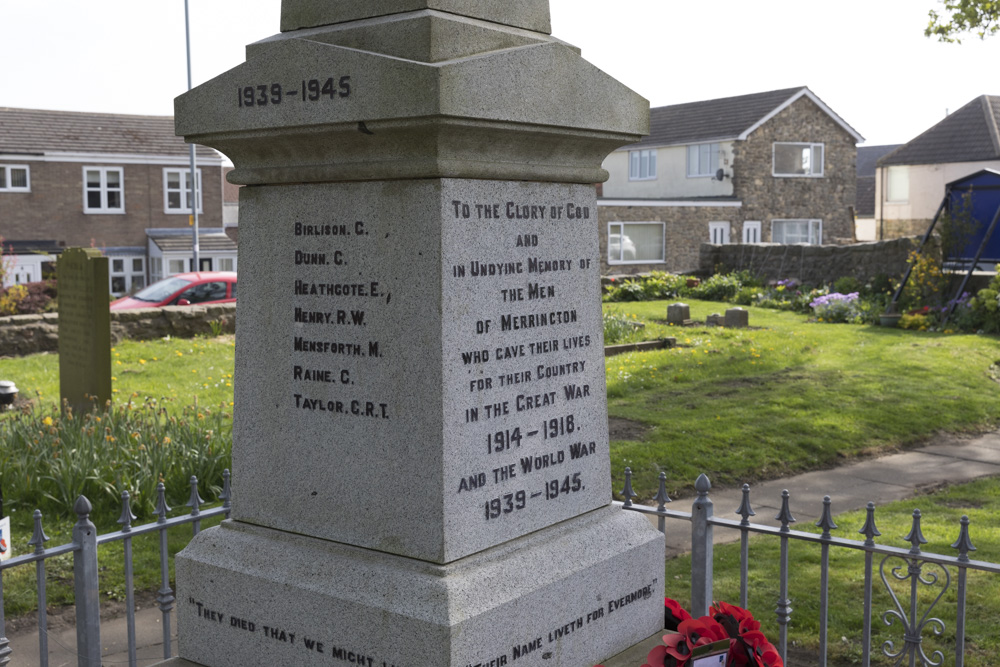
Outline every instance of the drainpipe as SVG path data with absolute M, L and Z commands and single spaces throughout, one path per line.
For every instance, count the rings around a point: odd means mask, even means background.
M 877 202 L 879 210 L 879 231 L 877 240 L 884 240 L 884 208 L 883 203 L 886 192 L 885 191 L 885 178 L 886 172 L 885 168 L 882 168 L 881 173 L 881 182 L 880 195 Z

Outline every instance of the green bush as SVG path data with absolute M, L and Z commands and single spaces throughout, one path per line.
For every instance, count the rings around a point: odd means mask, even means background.
M 605 345 L 611 345 L 629 343 L 637 341 L 640 337 L 636 319 L 634 314 L 630 320 L 627 316 L 617 315 L 605 312 L 603 316 L 604 341 Z
M 161 402 L 151 399 L 142 404 L 127 403 L 80 415 L 67 408 L 64 412 L 27 409 L 0 420 L 0 483 L 7 507 L 27 511 L 40 509 L 48 515 L 63 516 L 70 514 L 75 499 L 82 493 L 94 504 L 93 515 L 99 519 L 118 518 L 122 491 L 129 491 L 133 512 L 147 521 L 155 510 L 157 484 L 164 481 L 173 505 L 186 503 L 190 493 L 189 476 L 198 476 L 202 498 L 216 497 L 223 470 L 231 465 L 231 416 L 223 405 L 216 409 L 196 406 L 183 407 L 179 416 L 171 416 Z

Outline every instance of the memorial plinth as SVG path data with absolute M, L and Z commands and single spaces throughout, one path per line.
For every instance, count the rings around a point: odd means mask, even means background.
M 177 132 L 189 140 L 218 148 L 235 162 L 229 179 L 240 184 L 241 269 L 236 360 L 232 520 L 199 535 L 177 560 L 181 656 L 204 665 L 351 663 L 384 666 L 588 665 L 611 655 L 662 628 L 662 538 L 642 517 L 610 508 L 610 480 L 594 182 L 605 180 L 601 159 L 646 131 L 648 103 L 584 61 L 576 50 L 549 36 L 546 1 L 386 0 L 370 3 L 285 1 L 280 34 L 247 47 L 248 62 L 176 99 Z

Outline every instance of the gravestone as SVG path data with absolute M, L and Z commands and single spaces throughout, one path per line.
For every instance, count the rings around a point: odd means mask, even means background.
M 85 412 L 96 406 L 102 410 L 112 393 L 109 279 L 108 259 L 102 256 L 100 250 L 93 248 L 70 248 L 60 254 L 57 265 L 59 291 L 58 344 L 61 399 L 76 412 Z
M 725 313 L 724 324 L 726 328 L 745 328 L 749 326 L 749 312 L 743 308 L 737 307 L 726 309 Z
M 667 323 L 677 326 L 684 326 L 691 323 L 690 308 L 688 304 L 677 302 L 679 303 L 669 304 L 667 308 Z
M 641 516 L 612 507 L 604 372 L 595 183 L 605 180 L 602 157 L 647 132 L 649 103 L 581 59 L 577 50 L 549 36 L 548 1 L 382 0 L 372 3 L 284 0 L 280 34 L 247 47 L 247 62 L 176 99 L 177 133 L 229 155 L 240 190 L 241 287 L 236 358 L 232 520 L 200 534 L 177 559 L 181 657 L 205 665 L 353 663 L 380 666 L 591 665 L 662 629 L 663 539 Z

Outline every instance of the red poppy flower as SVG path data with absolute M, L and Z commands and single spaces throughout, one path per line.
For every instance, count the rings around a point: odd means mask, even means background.
M 684 621 L 692 618 L 688 612 L 680 606 L 678 602 L 669 598 L 665 598 L 664 602 L 665 606 L 665 629 L 673 631 L 677 630 L 680 623 Z

